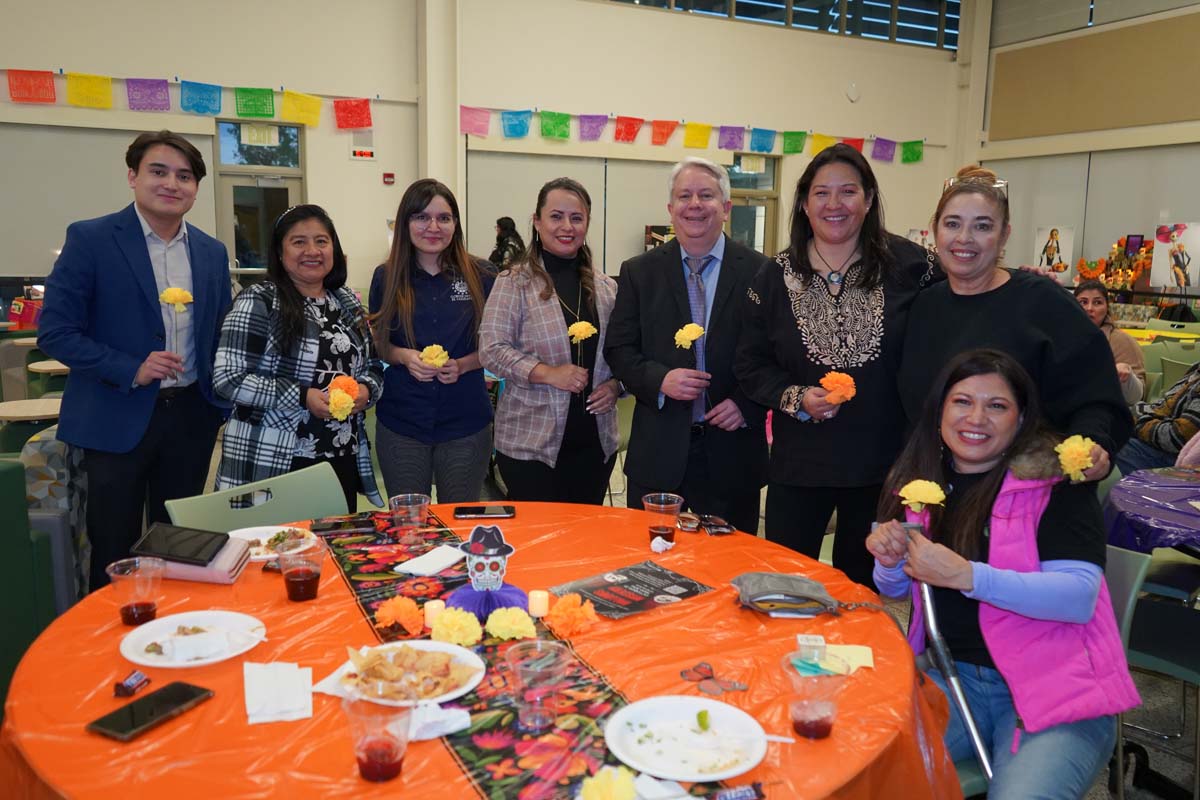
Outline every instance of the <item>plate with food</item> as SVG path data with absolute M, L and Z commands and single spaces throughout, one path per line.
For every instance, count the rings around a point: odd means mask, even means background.
M 611 716 L 605 727 L 605 741 L 609 751 L 629 767 L 657 778 L 688 782 L 707 782 L 725 780 L 743 774 L 758 765 L 766 754 L 767 742 L 763 728 L 755 719 L 742 710 L 714 699 L 689 696 L 662 696 L 649 698 L 629 704 Z
M 218 610 L 208 610 L 172 614 L 141 625 L 126 635 L 120 643 L 120 654 L 135 664 L 154 667 L 179 668 L 202 666 L 227 660 L 250 650 L 266 638 L 266 626 L 255 617 L 237 612 Z
M 283 544 L 294 540 L 315 539 L 316 535 L 310 531 L 294 527 L 273 525 L 242 528 L 228 532 L 229 537 L 246 540 L 250 546 L 250 562 L 263 562 L 268 561 L 276 557 L 276 548 Z
M 385 687 L 384 696 L 370 698 L 375 702 L 387 705 L 402 706 L 444 702 L 462 696 L 476 687 L 483 678 L 486 666 L 478 654 L 457 645 L 429 640 L 412 640 L 356 649 L 347 647 L 349 659 L 321 684 L 331 693 L 346 696 L 362 685 L 382 683 Z

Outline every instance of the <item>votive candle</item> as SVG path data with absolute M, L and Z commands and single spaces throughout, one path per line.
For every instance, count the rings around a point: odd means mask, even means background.
M 427 601 L 423 606 L 425 618 L 425 627 L 432 628 L 435 620 L 445 609 L 445 601 L 438 599 Z
M 543 617 L 548 614 L 549 608 L 549 593 L 545 590 L 532 590 L 529 594 L 529 613 L 531 617 L 536 618 Z

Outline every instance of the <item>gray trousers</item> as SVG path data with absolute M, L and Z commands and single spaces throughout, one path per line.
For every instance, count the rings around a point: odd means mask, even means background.
M 403 493 L 422 493 L 432 496 L 431 487 L 436 484 L 437 490 L 436 503 L 466 503 L 480 500 L 492 452 L 492 427 L 490 423 L 478 433 L 457 439 L 435 444 L 427 444 L 391 431 L 383 423 L 376 420 L 375 445 L 388 498 Z

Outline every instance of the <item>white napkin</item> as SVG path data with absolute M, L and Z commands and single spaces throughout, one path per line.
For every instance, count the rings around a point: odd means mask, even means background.
M 669 542 L 665 539 L 661 537 L 655 537 L 651 542 L 650 546 L 653 551 L 660 554 L 669 550 L 675 546 L 675 543 Z
M 226 632 L 221 629 L 188 635 L 173 635 L 168 637 L 162 642 L 163 654 L 168 660 L 176 662 L 184 662 L 205 659 L 224 654 L 230 648 Z
M 661 780 L 656 779 L 646 774 L 641 774 L 634 780 L 634 787 L 639 800 L 673 800 L 677 798 L 687 798 L 688 794 L 679 783 L 673 781 Z
M 423 555 L 405 562 L 395 567 L 393 571 L 424 577 L 435 575 L 454 564 L 461 559 L 465 558 L 465 553 L 455 546 L 451 545 L 441 545 Z
M 303 719 L 312 717 L 312 668 L 299 668 L 296 664 L 279 662 L 267 664 L 244 662 L 245 701 L 249 724 Z

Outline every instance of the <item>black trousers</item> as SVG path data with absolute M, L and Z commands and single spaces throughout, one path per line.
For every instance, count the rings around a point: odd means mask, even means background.
M 560 449 L 555 468 L 538 461 L 514 459 L 500 452 L 496 452 L 496 462 L 508 493 L 508 500 L 579 503 L 599 505 L 603 504 L 616 456 L 605 459 L 598 439 L 594 444 L 572 447 L 565 445 Z
M 347 508 L 349 513 L 357 513 L 357 497 L 362 487 L 362 482 L 358 470 L 356 453 L 348 452 L 334 458 L 307 458 L 294 456 L 289 471 L 293 472 L 319 463 L 328 462 L 332 466 L 340 484 L 346 500 Z
M 89 588 L 93 591 L 109 583 L 105 569 L 108 564 L 129 556 L 130 548 L 142 534 L 144 522 L 170 522 L 164 504 L 166 500 L 202 494 L 210 466 L 217 432 L 221 422 L 220 412 L 205 400 L 196 385 L 192 384 L 176 392 L 169 389 L 160 391 L 146 433 L 130 452 L 114 453 L 91 449 L 85 449 L 84 468 L 88 482 L 87 518 L 88 534 L 92 547 Z
M 703 435 L 692 435 L 689 444 L 689 457 L 682 482 L 677 486 L 649 486 L 630 479 L 627 485 L 626 504 L 628 508 L 642 509 L 642 496 L 652 492 L 670 492 L 684 497 L 684 507 L 698 514 L 712 514 L 723 518 L 737 529 L 752 534 L 757 534 L 759 523 L 760 491 L 756 489 L 733 492 L 722 482 L 715 480 L 711 474 Z
M 801 487 L 772 483 L 768 487 L 765 527 L 766 538 L 816 559 L 819 555 L 823 538 L 833 511 L 838 511 L 833 552 L 833 564 L 855 582 L 874 588 L 872 574 L 874 559 L 864 545 L 874 519 L 882 485 L 858 487 Z

